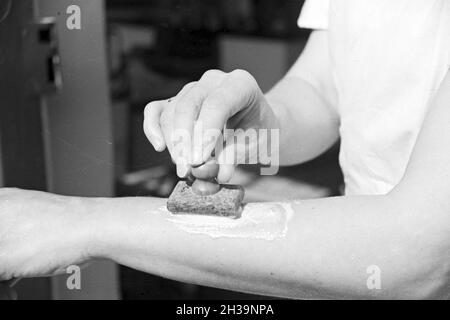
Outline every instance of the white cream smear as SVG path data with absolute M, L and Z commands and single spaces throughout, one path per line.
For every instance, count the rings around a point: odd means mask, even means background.
M 167 220 L 175 224 L 177 228 L 189 233 L 207 235 L 213 238 L 243 238 L 269 240 L 285 237 L 288 230 L 288 223 L 293 214 L 293 209 L 289 203 L 252 203 L 245 206 L 240 218 L 234 219 L 223 217 L 208 216 L 188 214 L 171 214 Z M 169 213 L 165 206 L 159 209 L 164 212 Z

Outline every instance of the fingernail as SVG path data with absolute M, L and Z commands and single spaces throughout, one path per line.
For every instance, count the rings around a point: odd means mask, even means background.
M 195 141 L 195 144 L 193 149 L 191 158 L 193 166 L 194 165 L 199 165 L 203 163 L 203 147 L 200 141 Z
M 188 165 L 184 164 L 177 164 L 177 173 L 178 177 L 183 178 L 185 178 L 187 176 L 189 169 Z
M 195 165 L 199 165 L 203 163 L 202 156 L 202 152 L 197 150 L 194 150 L 194 152 L 192 160 L 192 164 Z
M 164 142 L 158 137 L 154 136 L 153 139 L 153 145 L 156 151 L 160 151 L 159 152 L 163 150 L 164 146 Z

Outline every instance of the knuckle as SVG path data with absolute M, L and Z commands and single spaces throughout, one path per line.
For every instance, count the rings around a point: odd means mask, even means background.
M 244 70 L 238 69 L 234 71 L 232 77 L 236 77 L 232 80 L 235 81 L 239 87 L 241 87 L 243 91 L 240 92 L 245 96 L 247 101 L 246 104 L 250 104 L 256 101 L 261 91 L 257 82 L 255 78 L 248 72 Z
M 202 84 L 198 84 L 190 90 L 185 96 L 176 103 L 175 108 L 175 115 L 190 113 L 197 111 L 201 104 L 204 98 L 207 94 L 206 88 Z
M 206 79 L 216 78 L 224 75 L 225 73 L 223 71 L 216 69 L 211 69 L 207 71 L 203 74 L 203 75 L 201 79 L 207 80 Z
M 208 92 L 208 87 L 203 84 L 199 82 L 198 82 L 195 87 L 193 87 L 191 91 L 187 94 L 190 97 L 196 97 L 194 98 L 200 97 L 204 94 Z
M 199 82 L 196 81 L 192 81 L 194 82 L 190 82 L 184 85 L 182 89 L 179 93 L 179 94 L 188 90 L 192 88 Z
M 247 71 L 241 69 L 237 69 L 230 73 L 230 76 L 238 80 L 239 81 L 244 83 L 244 84 L 253 88 L 258 87 L 256 79 Z
M 147 113 L 153 108 L 155 107 L 157 102 L 155 101 L 154 101 L 147 103 L 147 105 L 145 107 L 144 112 Z
M 168 112 L 163 112 L 160 118 L 160 125 L 165 128 L 167 128 L 170 124 L 172 122 L 172 118 L 170 113 Z
M 155 107 L 156 109 L 161 102 L 162 101 L 152 101 L 147 104 L 144 109 L 144 116 L 148 117 L 149 115 L 150 117 L 150 113 Z
M 250 79 L 254 77 L 247 71 L 242 69 L 235 69 L 229 74 L 232 76 L 239 78 L 247 79 L 250 78 Z
M 197 105 L 195 99 L 188 97 L 185 98 L 185 99 L 178 101 L 175 107 L 175 117 L 179 117 L 182 115 L 184 116 L 194 111 L 195 110 Z

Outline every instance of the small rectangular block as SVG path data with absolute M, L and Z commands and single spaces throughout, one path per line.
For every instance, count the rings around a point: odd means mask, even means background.
M 239 217 L 241 213 L 241 204 L 244 197 L 244 190 L 241 186 L 235 185 L 221 185 L 220 191 L 213 195 L 203 196 L 197 194 L 193 192 L 191 187 L 184 181 L 179 181 L 169 198 L 167 202 L 167 206 L 168 210 L 175 214 L 192 214 L 229 217 Z

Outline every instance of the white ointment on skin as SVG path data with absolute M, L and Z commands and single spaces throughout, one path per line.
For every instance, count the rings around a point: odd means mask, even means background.
M 273 240 L 284 237 L 287 233 L 288 229 L 288 223 L 293 214 L 293 209 L 289 203 L 252 203 L 245 206 L 240 219 L 232 219 L 224 217 L 205 216 L 189 214 L 170 214 L 168 221 L 174 223 L 179 229 L 192 234 L 198 234 L 207 235 L 214 238 L 220 238 L 224 237 L 231 238 L 244 238 L 268 240 Z M 164 207 L 160 210 L 168 214 L 170 212 Z

